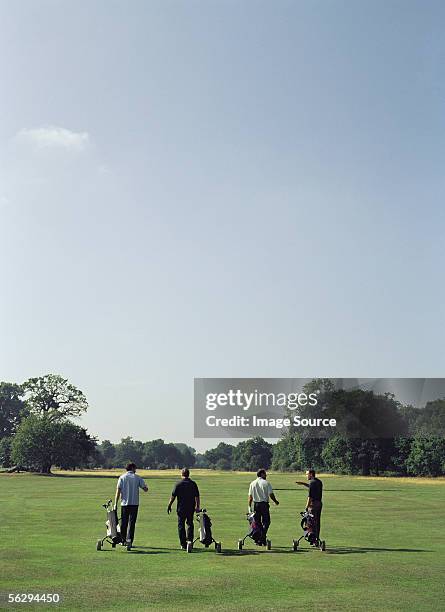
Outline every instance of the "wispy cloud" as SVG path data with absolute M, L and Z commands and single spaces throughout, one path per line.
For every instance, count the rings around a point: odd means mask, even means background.
M 28 144 L 34 148 L 39 149 L 63 149 L 67 151 L 82 152 L 90 145 L 90 137 L 88 132 L 75 132 L 65 128 L 56 126 L 43 126 L 35 128 L 24 128 L 18 131 L 16 135 L 16 140 L 22 143 Z

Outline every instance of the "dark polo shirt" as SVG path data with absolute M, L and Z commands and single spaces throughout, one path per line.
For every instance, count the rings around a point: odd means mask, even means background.
M 195 498 L 200 496 L 198 487 L 194 481 L 188 478 L 184 478 L 176 484 L 172 492 L 173 497 L 177 498 L 177 514 L 192 515 L 195 508 Z
M 315 477 L 309 481 L 309 489 L 308 496 L 313 500 L 322 502 L 322 492 L 323 486 L 322 481 Z

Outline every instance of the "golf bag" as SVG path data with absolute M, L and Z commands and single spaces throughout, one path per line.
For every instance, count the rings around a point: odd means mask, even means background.
M 121 542 L 120 528 L 118 516 L 117 514 L 117 510 L 113 509 L 107 511 L 107 518 L 106 522 L 107 532 L 107 536 L 111 539 L 112 543 L 117 544 Z
M 263 529 L 261 523 L 255 519 L 255 513 L 251 511 L 247 516 L 250 527 L 250 533 L 248 534 L 256 544 L 263 542 Z
M 199 539 L 201 543 L 207 547 L 214 542 L 211 528 L 212 523 L 208 515 L 204 512 L 203 512 L 200 519 Z
M 187 542 L 187 552 L 192 552 L 193 546 L 198 540 L 207 548 L 213 543 L 215 544 L 215 552 L 220 553 L 222 552 L 221 542 L 217 542 L 213 537 L 211 528 L 212 524 L 210 519 L 207 514 L 206 509 L 196 510 L 196 517 L 199 524 L 199 535 L 196 539 L 191 542 Z
M 238 540 L 238 550 L 242 550 L 244 546 L 246 539 L 249 538 L 253 540 L 256 545 L 261 546 L 266 546 L 267 550 L 271 550 L 271 541 L 265 538 L 264 531 L 261 522 L 257 521 L 255 516 L 255 512 L 249 511 L 246 515 L 249 525 L 249 531 L 243 538 Z
M 115 548 L 117 544 L 120 544 L 122 540 L 120 532 L 119 518 L 117 512 L 113 507 L 112 500 L 107 500 L 109 501 L 102 505 L 106 512 L 106 520 L 105 524 L 106 528 L 106 535 L 103 539 L 98 539 L 96 545 L 96 550 L 101 550 L 105 541 L 112 545 L 113 548 Z
M 317 540 L 316 533 L 316 525 L 315 518 L 312 513 L 307 510 L 300 513 L 302 517 L 301 522 L 301 527 L 304 532 L 304 538 L 312 545 L 316 544 Z
M 312 546 L 322 551 L 326 551 L 326 541 L 317 538 L 317 525 L 315 516 L 307 510 L 303 511 L 305 512 L 300 512 L 301 519 L 300 524 L 303 531 L 303 535 L 299 536 L 301 537 L 293 540 L 293 551 L 297 551 L 299 546 L 300 541 L 304 539 Z

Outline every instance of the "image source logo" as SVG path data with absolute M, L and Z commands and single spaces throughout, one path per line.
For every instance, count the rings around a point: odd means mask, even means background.
M 410 435 L 401 413 L 403 406 L 423 407 L 428 402 L 445 397 L 445 379 L 312 379 L 304 378 L 286 379 L 222 379 L 194 378 L 194 435 L 198 438 L 245 438 L 258 435 L 267 438 L 279 438 L 286 432 L 298 432 L 310 437 L 325 438 L 337 433 L 347 437 L 364 438 L 388 438 Z

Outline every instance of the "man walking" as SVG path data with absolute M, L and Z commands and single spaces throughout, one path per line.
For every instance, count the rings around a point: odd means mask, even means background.
M 276 505 L 280 505 L 274 494 L 272 486 L 267 480 L 267 473 L 263 468 L 257 471 L 257 479 L 251 482 L 249 487 L 248 502 L 249 510 L 252 511 L 252 502 L 255 515 L 255 521 L 262 526 L 262 530 L 263 536 L 260 545 L 266 545 L 266 537 L 268 529 L 270 525 L 269 496 Z
M 322 497 L 323 484 L 321 480 L 316 477 L 314 469 L 308 469 L 306 472 L 307 482 L 296 481 L 296 484 L 303 485 L 309 489 L 306 505 L 306 509 L 314 516 L 315 528 L 315 533 L 317 540 L 316 544 L 319 544 L 319 539 L 321 527 Z
M 177 499 L 178 533 L 181 547 L 182 550 L 187 550 L 187 541 L 192 543 L 194 536 L 194 527 L 193 520 L 195 511 L 199 511 L 200 507 L 200 495 L 198 487 L 194 481 L 190 479 L 190 473 L 188 468 L 184 468 L 181 473 L 182 479 L 174 486 L 167 508 L 167 513 L 170 514 L 172 505 L 175 499 Z M 187 534 L 185 528 L 185 522 L 187 525 Z
M 138 513 L 139 501 L 139 487 L 145 492 L 149 490 L 143 479 L 135 473 L 137 469 L 135 463 L 129 463 L 126 467 L 126 473 L 120 476 L 118 480 L 115 499 L 115 508 L 117 508 L 119 497 L 121 497 L 121 510 L 122 514 L 120 532 L 122 540 L 122 545 L 126 545 L 128 550 L 130 550 L 134 539 L 135 527 Z

